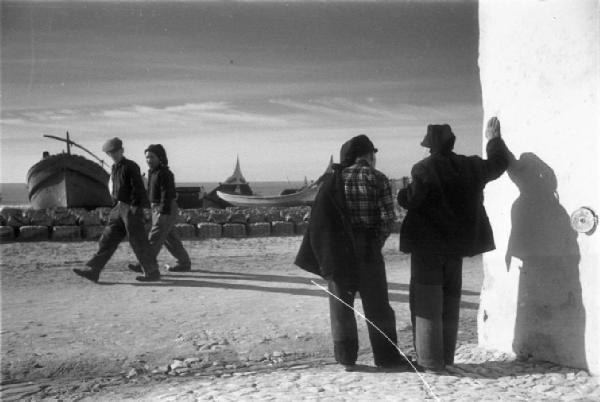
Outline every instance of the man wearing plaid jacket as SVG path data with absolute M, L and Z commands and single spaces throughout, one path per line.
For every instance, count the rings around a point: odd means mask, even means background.
M 333 278 L 328 281 L 329 290 L 336 296 L 348 304 L 353 306 L 356 290 L 360 293 L 365 315 L 385 336 L 368 323 L 368 331 L 376 365 L 383 368 L 397 366 L 403 363 L 395 345 L 397 341 L 395 314 L 389 303 L 385 265 L 381 250 L 396 218 L 391 187 L 388 178 L 375 168 L 375 154 L 377 150 L 366 135 L 360 135 L 353 138 L 350 142 L 348 154 L 350 159 L 342 171 L 346 211 L 352 228 L 355 258 L 356 280 L 356 286 L 349 287 L 344 283 Z M 335 356 L 337 361 L 345 366 L 347 370 L 352 370 L 356 361 L 358 349 L 357 327 L 354 312 L 334 298 L 330 296 L 330 315 Z

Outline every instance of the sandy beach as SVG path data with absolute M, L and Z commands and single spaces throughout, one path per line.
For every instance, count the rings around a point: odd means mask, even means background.
M 332 359 L 327 295 L 310 281 L 317 278 L 292 265 L 302 237 L 243 238 L 184 242 L 193 259 L 192 273 L 165 273 L 160 283 L 138 284 L 126 267 L 132 255 L 129 245 L 123 242 L 96 285 L 74 275 L 70 269 L 81 266 L 97 247 L 95 242 L 61 243 L 46 242 L 1 244 L 2 380 L 0 395 L 3 400 L 47 400 L 51 401 L 108 400 L 236 401 L 243 400 L 421 400 L 434 398 L 415 372 L 386 372 L 374 368 L 364 321 L 359 319 L 360 345 L 358 372 L 346 373 Z M 477 348 L 476 318 L 482 275 L 480 258 L 465 259 L 459 336 L 455 369 L 445 375 L 423 375 L 440 400 L 597 400 L 600 396 L 599 380 L 580 370 L 532 360 L 518 361 L 503 353 Z M 413 354 L 408 304 L 409 258 L 397 251 L 398 237 L 393 234 L 384 247 L 391 301 L 396 315 L 400 347 L 408 356 Z M 172 262 L 164 251 L 159 257 L 161 264 Z M 359 300 L 355 306 L 362 311 Z
M 196 373 L 234 365 L 238 367 L 271 367 L 296 361 L 332 361 L 328 309 L 326 294 L 310 282 L 317 278 L 295 267 L 292 262 L 301 240 L 297 237 L 234 239 L 184 242 L 193 259 L 193 272 L 164 275 L 161 283 L 138 284 L 126 267 L 132 255 L 128 244 L 123 243 L 104 271 L 98 285 L 86 281 L 71 273 L 72 268 L 81 267 L 98 246 L 93 242 L 69 243 L 18 243 L 2 245 L 2 375 L 4 383 L 30 381 L 52 384 L 56 392 L 66 392 L 60 385 L 92 378 L 137 378 L 165 372 L 174 359 L 198 358 L 193 368 Z M 408 353 L 412 353 L 408 304 L 409 259 L 397 251 L 397 235 L 389 239 L 384 249 L 392 304 L 396 314 L 401 347 Z M 466 260 L 465 281 L 459 344 L 475 342 L 475 322 L 478 294 L 482 278 L 479 260 Z M 370 352 L 365 324 L 360 322 L 361 355 L 368 357 Z M 170 256 L 163 251 L 158 259 L 167 264 Z

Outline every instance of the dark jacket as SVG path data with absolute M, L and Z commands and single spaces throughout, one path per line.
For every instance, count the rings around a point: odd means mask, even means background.
M 152 204 L 158 204 L 159 213 L 164 214 L 172 214 L 171 207 L 172 203 L 176 196 L 174 175 L 167 166 L 161 165 L 154 169 L 150 169 L 148 172 L 148 196 Z
M 471 256 L 491 250 L 495 248 L 492 230 L 483 203 L 483 189 L 488 182 L 497 178 L 507 169 L 509 152 L 504 142 L 500 137 L 489 141 L 486 148 L 487 160 L 474 156 L 468 157 L 451 152 L 435 153 L 415 165 L 412 170 L 412 181 L 408 188 L 401 190 L 398 195 L 398 203 L 408 211 L 401 228 L 400 239 L 400 250 L 408 253 L 416 251 L 466 256 Z
M 295 264 L 306 271 L 319 275 L 328 280 L 334 280 L 350 289 L 357 289 L 357 271 L 352 228 L 348 216 L 344 192 L 344 186 L 340 165 L 333 165 L 333 173 L 328 175 L 324 180 L 312 206 L 309 224 L 298 253 L 295 260 Z
M 141 175 L 139 167 L 136 163 L 123 157 L 118 163 L 113 164 L 111 176 L 112 180 L 112 197 L 115 202 L 120 201 L 135 207 L 149 208 L 150 206 Z

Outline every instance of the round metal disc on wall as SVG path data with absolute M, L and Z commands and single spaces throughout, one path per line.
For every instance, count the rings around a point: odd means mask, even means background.
M 584 233 L 590 235 L 594 233 L 596 229 L 598 222 L 598 217 L 592 209 L 588 207 L 581 207 L 572 213 L 570 218 L 571 220 L 571 225 L 574 230 L 580 233 Z

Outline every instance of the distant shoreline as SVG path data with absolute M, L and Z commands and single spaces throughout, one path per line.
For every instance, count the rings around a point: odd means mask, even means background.
M 26 183 L 0 183 L 0 206 L 27 206 L 29 203 Z M 285 189 L 292 188 L 299 188 L 305 183 L 302 181 L 265 181 L 263 182 L 249 182 L 251 188 L 256 194 L 265 195 L 277 195 Z M 209 192 L 218 186 L 220 182 L 182 182 L 177 184 L 177 187 L 203 187 L 206 192 Z

